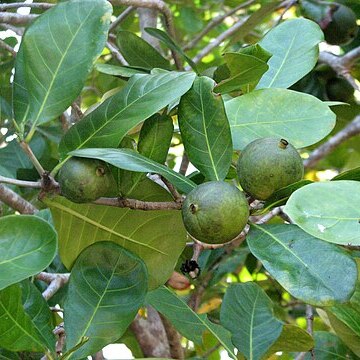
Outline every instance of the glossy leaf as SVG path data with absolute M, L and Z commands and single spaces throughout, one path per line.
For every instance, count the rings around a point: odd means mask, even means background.
M 48 350 L 49 349 L 55 350 L 55 343 L 56 339 L 53 333 L 53 323 L 52 314 L 47 303 L 40 292 L 33 283 L 28 280 L 25 280 L 20 283 L 20 285 L 22 292 L 22 301 L 25 312 L 30 316 L 32 322 L 38 331 L 42 336 L 43 341 L 47 346 Z
M 172 291 L 168 288 L 164 286 L 148 293 L 146 297 L 146 302 L 153 307 L 171 321 L 171 322 L 182 335 L 198 344 L 202 344 L 202 338 L 204 331 L 208 331 L 214 335 L 215 337 L 228 352 L 233 359 L 237 359 L 230 340 L 230 334 L 221 326 L 215 324 L 210 321 L 205 314 L 198 314 L 192 310 L 189 306 Z
M 156 50 L 147 42 L 133 33 L 129 31 L 119 31 L 117 35 L 117 44 L 121 53 L 124 57 L 127 62 L 132 66 L 136 66 L 141 67 L 147 69 L 157 68 L 170 69 L 170 64 L 168 60 L 167 60 Z
M 90 204 L 75 204 L 61 197 L 50 199 L 45 199 L 46 204 L 50 207 L 59 237 L 59 248 L 61 260 L 67 268 L 71 268 L 76 258 L 82 250 L 93 243 L 105 240 L 110 240 L 133 252 L 143 259 L 148 269 L 149 275 L 149 288 L 155 288 L 164 283 L 168 280 L 185 245 L 186 239 L 186 233 L 182 223 L 180 212 L 172 210 L 144 211 Z M 159 187 L 153 191 L 152 195 L 141 199 L 149 201 L 167 201 L 171 198 L 165 190 Z M 158 270 L 161 263 L 161 271 Z M 76 238 L 72 235 L 76 233 Z
M 134 75 L 139 74 L 147 74 L 148 72 L 139 68 L 123 66 L 119 66 L 107 64 L 96 64 L 95 66 L 96 70 L 102 73 L 109 75 L 117 76 L 127 78 L 129 78 Z
M 348 253 L 334 245 L 322 241 L 306 233 L 295 225 L 288 225 L 282 224 L 261 226 L 253 224 L 247 240 L 251 252 L 259 259 L 270 274 L 293 296 L 307 303 L 319 306 L 327 306 L 337 302 L 344 302 L 349 300 L 354 290 L 357 277 L 357 270 L 356 263 Z
M 114 342 L 122 336 L 134 318 L 139 308 L 143 305 L 147 289 L 147 273 L 146 266 L 140 258 L 115 243 L 109 242 L 98 242 L 88 247 L 79 255 L 72 270 L 69 282 L 68 292 L 64 307 L 64 324 L 67 336 L 66 347 L 70 349 L 80 342 L 83 337 L 89 337 L 88 341 L 70 356 L 70 359 L 82 358 L 98 351 L 110 343 Z
M 61 154 L 64 158 L 69 151 L 83 148 L 96 147 L 117 147 L 125 135 L 134 127 L 175 100 L 189 90 L 196 74 L 186 72 L 167 72 L 154 75 L 134 75 L 129 81 L 126 87 L 106 100 L 93 111 L 86 116 L 79 122 L 70 128 L 61 141 L 59 148 Z
M 284 211 L 294 222 L 305 231 L 314 236 L 328 242 L 347 245 L 347 244 L 360 245 L 360 208 L 354 204 L 360 204 L 360 183 L 356 181 L 342 180 L 332 182 L 314 183 L 302 188 L 293 193 L 286 204 Z
M 225 179 L 231 163 L 232 151 L 232 144 L 229 124 L 225 113 L 223 101 L 221 97 L 213 94 L 214 81 L 207 77 L 198 77 L 194 82 L 192 89 L 185 94 L 180 100 L 178 118 L 182 137 L 185 149 L 190 160 L 208 180 L 221 180 Z
M 257 284 L 250 282 L 239 284 L 233 284 L 226 291 L 221 308 L 221 315 L 220 313 L 221 324 L 232 333 L 232 339 L 233 343 L 237 348 L 246 358 L 255 360 L 260 359 L 277 339 L 280 336 L 283 326 L 282 322 L 275 318 L 273 312 L 273 305 L 270 299 L 262 289 Z
M 308 351 L 314 347 L 314 340 L 310 334 L 306 331 L 297 326 L 288 324 L 284 324 L 282 331 L 279 337 L 275 342 L 270 348 L 264 358 L 267 359 L 273 354 L 280 351 L 285 352 L 304 352 Z
M 60 3 L 43 14 L 30 25 L 24 35 L 21 44 L 23 58 L 18 59 L 22 62 L 16 64 L 16 72 L 14 84 L 16 95 L 18 86 L 22 92 L 27 92 L 27 99 L 22 97 L 13 104 L 17 122 L 27 121 L 34 127 L 58 116 L 67 108 L 80 92 L 91 69 L 93 62 L 100 54 L 105 44 L 112 11 L 111 5 L 105 0 L 76 0 Z M 24 115 L 25 105 L 17 102 L 24 102 L 29 104 L 28 113 Z
M 0 290 L 10 285 L 36 274 L 46 268 L 51 262 L 56 254 L 57 246 L 57 235 L 52 227 L 45 221 L 37 217 L 29 215 L 12 215 L 0 218 Z
M 187 56 L 180 46 L 176 44 L 172 38 L 165 32 L 161 30 L 160 29 L 147 27 L 145 30 L 147 33 L 163 42 L 164 44 L 168 46 L 168 48 L 180 54 L 188 63 L 193 70 L 197 73 L 198 73 L 196 64 Z
M 130 149 L 121 149 L 91 148 L 89 149 L 83 149 L 71 152 L 70 154 L 79 157 L 96 158 L 104 161 L 112 165 L 126 170 L 142 172 L 151 172 L 160 174 L 168 180 L 181 191 L 187 193 L 197 186 L 194 183 L 184 176 L 172 170 L 164 165 L 160 164 L 141 155 Z
M 358 167 L 353 169 L 352 169 L 339 174 L 331 179 L 331 181 L 340 180 L 349 180 L 360 181 L 360 167 Z
M 21 290 L 19 284 L 14 284 L 0 291 L 0 347 L 4 348 L 11 351 L 37 351 L 42 352 L 47 349 L 46 341 L 43 339 L 41 334 L 32 322 L 30 316 L 23 310 Z
M 269 69 L 264 75 L 257 86 L 258 89 L 265 88 L 287 88 L 299 80 L 312 70 L 317 61 L 319 52 L 318 45 L 323 39 L 323 34 L 319 26 L 315 22 L 302 18 L 296 19 L 288 20 L 277 26 L 267 33 L 260 43 L 262 47 L 273 55 L 268 63 Z
M 358 359 L 344 344 L 336 335 L 330 332 L 324 331 L 315 331 L 313 336 L 315 340 L 314 355 L 317 360 L 332 360 L 336 359 L 339 360 L 354 360 Z M 304 359 L 307 360 L 311 360 L 311 353 L 307 353 Z
M 240 53 L 224 53 L 224 59 L 230 72 L 230 77 L 224 80 L 217 85 L 214 89 L 215 92 L 222 93 L 227 93 L 235 90 L 239 90 L 245 85 L 253 87 L 256 85 L 264 73 L 268 70 L 268 66 L 266 62 L 254 56 L 249 55 Z
M 285 89 L 264 89 L 252 92 L 225 102 L 225 107 L 231 128 L 234 147 L 236 149 L 242 149 L 249 143 L 258 138 L 265 137 L 275 137 L 284 138 L 297 148 L 308 146 L 317 142 L 329 134 L 335 125 L 335 115 L 328 106 L 313 96 Z

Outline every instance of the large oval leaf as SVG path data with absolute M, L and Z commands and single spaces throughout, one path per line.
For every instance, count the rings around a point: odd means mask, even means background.
M 87 342 L 72 354 L 70 358 L 79 359 L 96 352 L 108 344 L 116 341 L 122 336 L 144 302 L 147 289 L 147 273 L 146 266 L 140 258 L 115 243 L 109 242 L 98 242 L 85 249 L 78 257 L 72 270 L 69 282 L 68 292 L 64 307 L 64 322 L 67 338 L 66 346 L 69 350 L 79 343 L 84 336 L 90 338 Z
M 95 242 L 106 240 L 110 240 L 133 252 L 143 259 L 148 268 L 149 276 L 149 287 L 154 289 L 168 280 L 186 243 L 186 232 L 183 225 L 180 212 L 172 210 L 148 211 L 135 210 L 90 204 L 82 205 L 73 203 L 60 196 L 51 200 L 45 199 L 46 204 L 50 207 L 56 228 L 59 234 L 59 247 L 61 260 L 67 268 L 71 268 L 76 258 L 83 249 Z M 154 191 L 152 196 L 141 200 L 155 201 L 153 199 L 169 201 L 169 196 L 166 191 L 162 189 Z
M 247 238 L 250 251 L 259 259 L 270 274 L 293 296 L 310 304 L 321 306 L 327 306 L 337 302 L 343 302 L 348 301 L 354 291 L 357 277 L 357 269 L 356 264 L 352 257 L 343 250 L 334 245 L 322 241 L 306 233 L 295 225 L 287 225 L 283 224 L 258 226 L 254 224 Z
M 89 149 L 83 149 L 71 152 L 70 155 L 81 157 L 94 158 L 102 160 L 114 166 L 127 170 L 141 172 L 150 172 L 157 173 L 163 176 L 182 192 L 187 193 L 196 187 L 196 184 L 186 177 L 172 170 L 166 166 L 158 163 L 130 149 L 119 149 L 91 148 Z
M 323 34 L 319 26 L 315 22 L 302 18 L 286 21 L 272 29 L 259 43 L 262 47 L 273 55 L 268 63 L 269 69 L 263 76 L 257 86 L 258 89 L 265 88 L 286 88 L 292 85 L 299 80 L 310 71 L 316 64 L 319 52 L 318 45 L 323 39 Z
M 198 314 L 192 310 L 189 306 L 172 291 L 168 287 L 163 286 L 148 293 L 146 297 L 146 302 L 152 306 L 167 318 L 168 318 L 175 327 L 182 335 L 198 344 L 202 344 L 203 333 L 207 330 L 222 344 L 232 358 L 237 359 L 230 339 L 230 334 L 222 327 L 210 321 L 205 314 Z
M 0 218 L 0 290 L 10 285 L 36 274 L 41 271 L 49 265 L 55 256 L 57 248 L 57 235 L 52 227 L 45 221 L 37 217 L 29 215 L 13 215 Z
M 255 283 L 247 282 L 249 283 L 235 284 L 230 286 L 226 292 L 223 300 L 220 317 L 222 325 L 228 329 L 232 334 L 232 341 L 239 351 L 248 359 L 257 360 L 261 358 L 280 335 L 282 331 L 283 325 L 279 320 L 274 317 L 273 310 L 273 305 L 270 299 L 262 289 Z
M 162 72 L 152 75 L 134 75 L 129 81 L 126 87 L 106 100 L 93 111 L 76 124 L 66 133 L 61 142 L 59 148 L 60 153 L 64 158 L 69 151 L 86 147 L 117 147 L 129 130 L 184 94 L 185 92 L 189 90 L 196 74 L 188 72 Z
M 80 92 L 96 58 L 100 55 L 106 41 L 112 10 L 111 4 L 104 0 L 74 0 L 60 3 L 43 14 L 30 25 L 25 33 L 21 43 L 21 51 L 22 57 L 17 60 L 14 87 L 14 107 L 17 122 L 27 121 L 31 123 L 33 127 L 52 119 L 60 114 L 67 108 Z M 23 103 L 27 103 L 29 107 L 26 117 L 24 112 L 26 108 Z M 25 91 L 27 95 L 27 99 L 23 97 Z
M 14 284 L 0 291 L 0 346 L 11 351 L 33 351 L 44 352 L 47 348 L 47 342 L 42 337 L 42 335 L 32 322 L 30 316 L 23 310 L 21 289 L 19 284 Z
M 201 172 L 209 180 L 223 180 L 226 176 L 230 166 L 232 154 L 232 145 L 230 129 L 228 121 L 225 112 L 222 98 L 213 94 L 214 81 L 207 77 L 198 77 L 194 82 L 193 87 L 181 99 L 179 106 L 179 124 L 185 149 L 190 160 Z
M 249 143 L 258 138 L 265 137 L 277 137 L 284 138 L 297 148 L 308 146 L 317 142 L 329 134 L 335 125 L 336 116 L 327 105 L 313 96 L 285 89 L 263 89 L 238 97 L 226 102 L 225 107 L 231 128 L 234 148 L 242 150 Z
M 285 207 L 284 211 L 292 220 L 295 223 L 305 231 L 314 236 L 329 242 L 347 245 L 347 244 L 360 245 L 360 206 L 360 183 L 356 181 L 339 180 L 332 182 L 314 183 L 306 186 L 294 192 L 290 197 Z

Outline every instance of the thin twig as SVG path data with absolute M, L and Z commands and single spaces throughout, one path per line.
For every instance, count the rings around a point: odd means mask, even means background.
M 11 53 L 13 57 L 16 57 L 17 54 L 15 50 L 9 45 L 4 41 L 1 38 L 0 40 L 0 48 L 2 48 L 6 50 Z
M 36 207 L 29 202 L 24 199 L 19 195 L 18 194 L 7 187 L 1 184 L 0 185 L 0 200 L 15 210 L 22 214 L 33 214 L 37 212 L 38 210 Z
M 312 306 L 307 304 L 306 307 L 306 324 L 307 331 L 312 337 L 313 333 L 313 321 L 314 319 L 313 310 Z M 296 358 L 295 360 L 302 360 L 306 358 L 307 352 L 301 352 Z M 313 360 L 315 360 L 315 354 L 314 349 L 312 349 L 308 352 L 310 352 L 311 358 Z
M 124 66 L 129 65 L 128 63 L 120 52 L 118 48 L 112 43 L 108 41 L 107 40 L 106 45 L 114 57 Z
M 38 17 L 38 15 L 32 14 L 25 15 L 16 13 L 4 12 L 0 12 L 0 23 L 6 23 L 14 25 L 23 25 L 27 24 L 32 21 L 36 18 Z
M 182 205 L 176 202 L 150 202 L 142 201 L 134 199 L 122 198 L 105 198 L 103 197 L 98 199 L 93 203 L 100 205 L 115 206 L 113 207 L 127 208 L 146 211 L 149 210 L 180 210 Z
M 23 150 L 29 158 L 32 163 L 39 174 L 41 176 L 43 175 L 45 171 L 32 151 L 29 145 L 29 144 L 24 141 L 20 141 L 20 145 Z
M 31 181 L 26 181 L 10 178 L 5 177 L 0 175 L 0 183 L 4 183 L 8 184 L 13 185 L 30 188 L 36 188 L 38 189 L 42 187 L 42 185 L 40 181 L 35 182 Z
M 55 4 L 45 3 L 28 3 L 20 2 L 16 2 L 14 3 L 4 4 L 0 4 L 0 11 L 3 11 L 8 9 L 24 7 L 35 8 L 39 9 L 43 9 L 45 10 L 55 6 Z
M 110 31 L 114 31 L 116 27 L 130 15 L 135 9 L 135 7 L 131 6 L 127 8 L 111 23 L 109 30 Z
M 276 216 L 281 214 L 283 210 L 284 206 L 281 206 L 273 208 L 270 212 L 269 212 L 263 216 L 258 219 L 255 223 L 260 225 L 266 223 L 272 219 Z
M 289 9 L 296 4 L 298 0 L 290 0 L 286 3 L 283 3 L 284 7 L 285 7 L 281 14 L 275 23 L 274 27 L 275 26 L 276 26 L 282 21 L 284 16 Z
M 163 181 L 176 202 L 178 203 L 182 203 L 183 199 L 182 196 L 177 190 L 172 183 L 167 180 L 167 179 L 162 176 L 161 175 L 161 180 Z
M 250 0 L 241 4 L 227 12 L 225 14 L 219 15 L 211 20 L 199 34 L 194 37 L 187 45 L 185 45 L 183 49 L 184 51 L 189 50 L 195 47 L 199 41 L 215 27 L 223 22 L 226 18 L 231 16 L 235 14 L 236 12 L 249 6 L 254 3 L 255 3 L 256 0 Z
M 0 28 L 7 30 L 13 31 L 16 34 L 20 36 L 22 36 L 24 33 L 25 29 L 22 27 L 20 27 L 14 26 L 10 24 L 0 23 Z
M 315 166 L 319 161 L 345 141 L 354 136 L 360 134 L 360 115 L 359 115 L 344 128 L 338 132 L 338 133 L 331 137 L 324 143 L 314 150 L 304 162 L 304 168 L 311 168 Z
M 183 175 L 185 175 L 189 165 L 189 159 L 186 153 L 184 153 L 182 159 L 180 166 L 179 173 Z
M 42 294 L 45 300 L 49 300 L 57 291 L 69 281 L 70 274 L 68 273 L 60 273 L 62 274 L 50 273 L 42 272 L 35 276 L 39 280 L 46 282 L 48 286 Z

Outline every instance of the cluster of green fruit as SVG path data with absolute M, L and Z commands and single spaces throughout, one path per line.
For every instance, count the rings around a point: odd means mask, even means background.
M 189 234 L 199 241 L 210 243 L 224 243 L 230 241 L 240 234 L 248 221 L 249 213 L 248 201 L 243 192 L 233 185 L 223 181 L 211 181 L 199 185 L 187 195 L 182 208 L 182 213 L 184 224 Z M 250 143 L 242 152 L 238 160 L 237 169 L 240 183 L 244 191 L 254 199 L 265 200 L 277 190 L 302 179 L 303 173 L 303 166 L 301 158 L 295 148 L 284 139 L 266 138 L 261 138 Z M 85 158 L 71 157 L 60 170 L 58 179 L 62 195 L 74 202 L 79 203 L 91 202 L 101 197 L 111 196 L 116 188 L 115 180 L 108 165 L 103 161 Z
M 212 181 L 200 185 L 188 194 L 182 208 L 182 213 L 184 224 L 189 234 L 196 239 L 205 243 L 218 244 L 229 242 L 238 236 L 244 228 L 248 220 L 249 214 L 249 205 L 244 193 L 231 184 L 221 181 Z M 249 143 L 242 152 L 237 163 L 237 171 L 240 183 L 244 191 L 253 198 L 260 200 L 266 200 L 277 190 L 302 179 L 304 170 L 302 160 L 296 149 L 284 139 L 262 138 Z

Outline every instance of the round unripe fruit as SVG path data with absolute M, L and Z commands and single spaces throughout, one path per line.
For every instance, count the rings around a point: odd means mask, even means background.
M 347 102 L 351 102 L 354 98 L 354 89 L 350 83 L 346 80 L 342 78 L 336 77 L 329 79 L 327 83 L 326 84 L 326 92 L 328 96 L 329 100 Z
M 116 184 L 110 169 L 106 163 L 100 160 L 85 158 L 71 157 L 59 171 L 58 180 L 62 195 L 73 202 L 80 203 L 84 203 L 94 201 L 100 197 L 109 195 L 116 186 Z
M 349 43 L 354 40 L 356 36 L 358 31 L 357 20 L 356 14 L 348 7 L 343 5 L 337 4 L 337 7 L 332 14 L 332 19 L 330 23 L 323 29 L 325 40 L 328 43 L 334 45 L 345 45 Z
M 198 186 L 187 195 L 182 207 L 182 216 L 185 227 L 189 234 L 199 241 L 212 244 L 220 244 L 228 242 L 235 238 L 244 228 L 247 222 L 249 215 L 249 208 L 247 200 L 243 192 L 234 186 L 223 181 L 211 181 Z
M 298 181 L 302 179 L 304 171 L 303 163 L 301 158 L 296 149 L 284 139 L 270 138 L 262 138 L 254 141 L 247 145 L 241 153 L 237 165 L 237 172 L 240 183 L 244 191 L 253 197 L 260 200 L 266 200 L 277 190 Z

